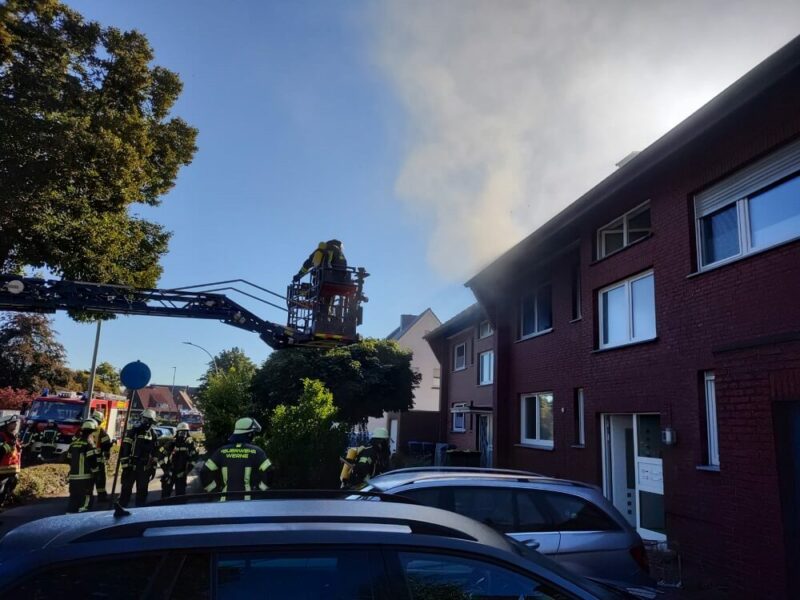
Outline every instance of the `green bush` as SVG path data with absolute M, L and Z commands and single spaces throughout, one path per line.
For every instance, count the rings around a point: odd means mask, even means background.
M 297 403 L 290 406 L 278 405 L 271 415 L 269 440 L 263 441 L 268 456 L 275 466 L 273 487 L 288 489 L 331 489 L 339 487 L 340 457 L 345 449 L 347 441 L 347 427 L 336 422 L 337 413 L 331 392 L 318 380 L 304 379 L 302 393 Z
M 33 466 L 22 469 L 18 485 L 14 491 L 10 504 L 24 504 L 37 499 L 52 497 L 68 497 L 68 486 L 66 478 L 69 471 L 69 466 L 62 463 L 48 463 Z
M 204 446 L 210 452 L 224 444 L 232 433 L 236 419 L 246 416 L 254 416 L 253 411 L 252 397 L 250 387 L 253 373 L 232 368 L 228 370 L 209 374 L 206 387 L 198 397 L 198 405 L 204 416 Z

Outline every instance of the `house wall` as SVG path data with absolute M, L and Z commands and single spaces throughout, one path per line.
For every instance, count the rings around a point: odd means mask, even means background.
M 424 337 L 428 333 L 437 328 L 441 323 L 437 317 L 430 311 L 426 311 L 405 334 L 398 339 L 398 345 L 413 352 L 412 368 L 417 370 L 423 376 L 418 388 L 414 390 L 414 406 L 413 410 L 438 411 L 439 407 L 439 381 L 434 379 L 434 370 L 439 367 L 439 362 Z
M 553 246 L 540 248 L 537 256 L 553 258 L 513 277 L 495 289 L 474 290 L 496 325 L 497 360 L 495 458 L 498 466 L 520 468 L 602 484 L 600 414 L 606 413 L 658 412 L 663 426 L 675 429 L 679 442 L 663 452 L 667 534 L 696 576 L 730 588 L 732 597 L 789 597 L 786 544 L 779 496 L 777 460 L 786 449 L 776 448 L 773 433 L 774 392 L 770 387 L 771 377 L 800 378 L 800 354 L 796 345 L 765 341 L 756 351 L 725 352 L 720 349 L 749 340 L 785 336 L 800 329 L 800 242 L 796 241 L 697 275 L 692 195 L 800 134 L 800 78 L 795 75 L 720 124 L 693 147 L 668 160 L 647 176 L 632 182 L 598 209 L 590 211 Z M 643 344 L 598 351 L 597 294 L 602 287 L 651 268 L 655 275 L 657 340 Z M 651 205 L 652 236 L 612 256 L 594 261 L 595 230 L 649 198 Z M 541 391 L 554 392 L 554 449 L 546 450 L 520 446 L 520 394 Z M 553 283 L 553 332 L 518 342 L 518 298 L 546 279 Z M 701 374 L 706 370 L 715 371 L 721 466 L 717 473 L 698 469 L 705 462 L 704 399 Z M 574 447 L 573 393 L 578 386 L 585 389 L 586 447 Z M 582 319 L 571 321 L 571 270 L 577 254 L 580 262 Z M 454 391 L 467 388 L 467 382 L 453 377 Z M 575 252 L 565 249 L 576 240 Z

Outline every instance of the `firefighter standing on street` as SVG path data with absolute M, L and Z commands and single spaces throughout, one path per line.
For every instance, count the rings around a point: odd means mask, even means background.
M 101 411 L 94 411 L 91 418 L 96 422 L 97 426 L 93 436 L 94 445 L 97 450 L 98 471 L 96 479 L 97 496 L 99 502 L 108 502 L 108 497 L 106 486 L 106 481 L 107 473 L 106 469 L 110 456 L 112 445 L 112 441 L 106 430 L 102 426 L 104 415 Z
M 100 464 L 98 458 L 99 453 L 92 443 L 91 439 L 92 435 L 97 429 L 97 422 L 93 419 L 87 419 L 83 423 L 78 434 L 73 440 L 67 451 L 67 459 L 70 465 L 69 476 L 69 497 L 67 509 L 67 513 L 76 513 L 88 511 L 92 507 L 93 492 Z
M 340 459 L 345 465 L 341 477 L 343 486 L 353 486 L 365 482 L 389 469 L 390 450 L 389 445 L 390 437 L 387 428 L 377 428 L 371 436 L 371 442 L 369 446 L 358 448 L 354 458 L 344 458 Z
M 262 430 L 256 419 L 245 417 L 236 421 L 233 435 L 229 439 L 227 444 L 221 447 L 204 463 L 201 473 L 201 480 L 206 492 L 243 492 L 268 489 L 267 480 L 267 471 L 272 464 L 262 448 L 252 444 L 253 437 Z M 250 496 L 245 494 L 244 499 L 249 500 Z M 227 496 L 222 496 L 221 501 L 225 500 Z M 241 497 L 238 493 L 233 499 Z
M 149 482 L 157 459 L 156 433 L 152 428 L 157 418 L 154 410 L 147 409 L 142 412 L 139 424 L 127 432 L 120 449 L 120 464 L 122 469 L 121 482 L 121 489 L 119 503 L 125 508 L 130 501 L 134 484 L 136 485 L 136 495 L 135 502 L 136 506 L 146 506 Z
M 0 487 L 0 506 L 9 499 L 18 482 L 21 463 L 21 446 L 18 438 L 19 424 L 19 418 L 16 414 L 0 419 Z
M 163 471 L 162 482 L 162 498 L 168 498 L 172 493 L 174 486 L 176 496 L 185 495 L 188 474 L 193 470 L 198 454 L 194 441 L 189 434 L 189 427 L 187 423 L 183 422 L 178 424 L 175 439 L 167 442 L 160 450 L 160 465 Z

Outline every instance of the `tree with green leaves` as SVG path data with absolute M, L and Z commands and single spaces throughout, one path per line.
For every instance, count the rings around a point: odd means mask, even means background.
M 105 361 L 97 365 L 96 370 L 96 375 L 95 388 L 99 391 L 106 391 L 117 394 L 120 392 L 121 386 L 121 382 L 119 372 L 113 365 Z M 108 389 L 98 389 L 98 384 L 99 384 Z
M 388 411 L 403 411 L 413 407 L 413 389 L 419 385 L 421 375 L 411 370 L 412 353 L 401 348 L 395 341 L 368 339 L 359 343 L 324 351 L 316 349 L 292 348 L 272 353 L 257 372 L 253 381 L 254 399 L 259 408 L 269 411 L 282 404 L 291 404 L 304 393 L 304 379 L 317 379 L 332 392 L 339 420 L 352 426 L 365 424 L 369 417 L 378 417 Z
M 205 388 L 198 394 L 197 405 L 204 418 L 205 447 L 211 452 L 225 443 L 233 431 L 235 422 L 239 417 L 252 416 L 258 419 L 260 415 L 255 415 L 251 390 L 252 378 L 252 371 L 231 369 L 210 374 Z
M 265 444 L 267 455 L 275 466 L 274 487 L 289 489 L 333 489 L 339 486 L 340 458 L 346 447 L 348 427 L 338 421 L 337 412 L 331 392 L 319 380 L 303 379 L 301 383 L 301 394 L 289 405 L 278 405 L 271 414 L 270 429 Z
M 174 184 L 180 166 L 189 164 L 196 150 L 196 130 L 170 113 L 183 87 L 177 74 L 152 63 L 154 53 L 146 37 L 137 31 L 124 31 L 90 21 L 57 0 L 8 0 L 0 6 L 0 243 L 0 271 L 18 271 L 26 267 L 43 268 L 69 279 L 154 287 L 162 270 L 158 260 L 166 252 L 170 234 L 160 225 L 138 217 L 131 210 L 137 204 L 157 206 L 161 198 Z
M 218 372 L 227 372 L 233 369 L 243 373 L 247 373 L 252 377 L 256 371 L 256 365 L 244 352 L 240 347 L 234 347 L 233 348 L 219 352 L 208 365 L 207 371 L 200 378 L 201 383 L 200 388 L 201 391 L 205 389 L 208 383 L 210 376 Z
M 67 369 L 65 365 L 65 350 L 56 338 L 56 333 L 52 328 L 51 318 L 41 314 L 14 313 L 0 316 L 0 387 L 10 387 L 38 392 L 44 387 L 52 387 L 64 381 Z

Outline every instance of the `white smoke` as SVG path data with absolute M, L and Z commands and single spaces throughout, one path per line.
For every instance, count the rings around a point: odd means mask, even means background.
M 396 182 L 396 193 L 417 217 L 434 222 L 427 255 L 433 267 L 446 278 L 463 279 L 566 206 L 613 170 L 614 164 L 630 152 L 645 147 L 800 32 L 800 1 L 776 0 L 769 2 L 647 2 L 621 1 L 399 0 L 385 3 L 373 16 L 378 62 L 409 114 L 408 150 Z

